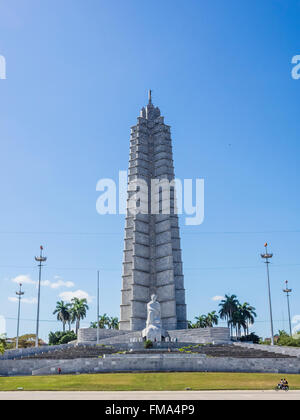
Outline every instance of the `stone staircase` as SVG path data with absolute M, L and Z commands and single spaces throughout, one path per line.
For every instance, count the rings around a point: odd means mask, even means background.
M 74 344 L 67 344 L 52 346 L 43 346 L 36 348 L 35 347 L 16 349 L 10 350 L 6 350 L 3 355 L 0 355 L 0 361 L 3 360 L 12 360 L 23 359 L 21 358 L 32 356 L 45 354 L 49 352 L 50 353 L 56 350 L 63 349 L 63 350 L 74 347 Z
M 280 355 L 284 356 L 286 355 L 295 357 L 300 358 L 300 348 L 294 347 L 283 346 L 273 345 L 275 346 L 249 343 L 247 343 L 237 342 L 232 344 L 237 347 L 251 350 L 250 349 L 258 351 L 260 350 L 270 354 L 272 355 L 269 357 L 276 357 L 276 355 Z
M 152 354 L 164 354 L 168 353 L 173 355 L 180 354 L 187 357 L 191 354 L 196 354 L 216 358 L 227 358 L 268 359 L 272 358 L 276 359 L 295 358 L 293 355 L 271 352 L 264 349 L 249 348 L 232 344 L 214 345 L 204 345 L 185 343 L 155 343 L 153 348 L 149 349 L 144 349 L 143 343 L 133 343 L 132 347 L 117 343 L 114 345 L 79 345 L 73 348 L 57 349 L 52 352 L 28 356 L 23 358 L 25 360 L 31 359 L 55 360 L 93 359 L 105 356 L 114 356 L 118 355 L 118 351 L 122 351 L 126 350 L 126 352 L 132 354 L 148 356 Z
M 101 346 L 93 345 L 80 345 L 72 347 L 52 350 L 52 352 L 48 352 L 32 355 L 22 357 L 22 359 L 45 359 L 50 360 L 48 359 L 59 360 L 67 360 L 81 358 L 97 358 L 100 356 L 116 353 L 118 349 L 111 346 L 99 345 Z
M 243 347 L 236 346 L 232 344 L 230 345 L 215 345 L 203 346 L 191 348 L 192 352 L 200 353 L 204 354 L 209 357 L 221 358 L 225 357 L 234 358 L 261 359 L 268 358 L 290 358 L 295 357 L 286 354 L 274 353 L 269 352 L 264 349 L 255 349 Z
M 169 341 L 173 341 L 187 343 L 215 343 L 213 344 L 230 343 L 230 338 L 229 329 L 222 327 L 215 327 L 211 328 L 202 328 L 178 330 L 168 330 Z M 108 344 L 129 343 L 133 341 L 138 341 L 142 336 L 140 331 L 127 331 L 111 330 L 99 329 L 100 337 L 99 344 Z M 97 338 L 97 329 L 79 329 L 78 343 L 88 344 L 89 343 L 95 343 Z
M 230 334 L 228 328 L 218 327 L 211 328 L 200 328 L 180 330 L 176 330 L 168 331 L 171 340 L 176 338 L 178 342 L 195 343 L 203 344 L 206 343 L 219 344 L 226 343 L 230 343 Z

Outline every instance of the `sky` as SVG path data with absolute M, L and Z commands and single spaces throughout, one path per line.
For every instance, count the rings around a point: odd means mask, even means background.
M 2 195 L 0 215 L 0 331 L 15 337 L 17 312 L 16 293 L 21 279 L 25 293 L 21 309 L 20 333 L 35 333 L 38 270 L 34 258 L 43 244 L 47 259 L 42 275 L 40 328 L 41 336 L 46 341 L 49 331 L 62 328 L 53 315 L 57 300 L 69 299 L 76 294 L 88 299 L 90 310 L 82 325 L 86 327 L 96 319 L 97 269 L 101 278 L 100 312 L 119 317 L 124 225 L 124 215 L 99 215 L 96 210 L 98 180 L 104 178 L 118 179 L 119 170 L 126 170 L 128 163 L 130 127 L 134 125 L 140 110 L 147 102 L 147 90 L 152 89 L 153 103 L 159 106 L 167 124 L 171 125 L 176 178 L 205 179 L 205 220 L 200 226 L 185 226 L 184 217 L 180 218 L 188 319 L 218 309 L 219 299 L 226 294 L 236 294 L 241 302 L 248 302 L 255 307 L 258 316 L 252 330 L 262 337 L 270 336 L 266 269 L 260 257 L 265 241 L 274 255 L 270 269 L 274 330 L 289 329 L 286 298 L 282 290 L 287 279 L 291 288 L 291 312 L 295 328 L 300 327 L 300 272 L 299 121 L 300 81 L 292 78 L 292 57 L 300 53 L 300 1 L 270 0 L 217 0 L 213 2 L 194 0 L 139 1 L 135 0 L 9 0 L 0 0 L 0 54 L 6 60 L 6 80 L 0 80 L 0 182 Z

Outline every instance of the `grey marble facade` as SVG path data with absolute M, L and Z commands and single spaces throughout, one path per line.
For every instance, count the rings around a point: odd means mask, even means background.
M 168 199 L 162 192 L 153 198 L 154 187 L 150 180 L 174 180 L 174 171 L 170 127 L 164 123 L 164 119 L 160 114 L 160 109 L 153 106 L 150 92 L 148 105 L 141 110 L 137 125 L 131 127 L 127 212 L 125 228 L 125 239 L 123 265 L 120 329 L 133 331 L 145 329 L 147 317 L 147 305 L 152 294 L 156 294 L 161 307 L 162 327 L 167 330 L 186 329 L 187 325 L 185 294 L 178 220 L 176 212 L 176 197 L 172 186 Z M 131 207 L 132 203 L 129 199 L 140 190 L 136 186 L 136 179 L 144 180 L 148 188 L 145 194 L 146 210 L 134 214 Z

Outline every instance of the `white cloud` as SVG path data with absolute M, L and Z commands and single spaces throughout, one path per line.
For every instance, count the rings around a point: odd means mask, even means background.
M 38 301 L 37 298 L 33 298 L 29 299 L 27 298 L 23 298 L 22 301 L 23 302 L 27 304 L 37 304 Z
M 36 281 L 32 280 L 30 276 L 31 275 L 20 275 L 12 279 L 12 282 L 19 284 L 36 284 Z
M 10 302 L 17 303 L 18 302 L 18 298 L 14 297 L 8 297 L 8 299 Z
M 69 281 L 64 282 L 64 281 L 60 279 L 55 282 L 52 283 L 50 282 L 49 286 L 54 289 L 60 288 L 61 287 L 65 287 L 70 288 L 75 286 L 75 284 L 73 282 Z
M 53 289 L 57 289 L 61 287 L 65 287 L 70 288 L 75 286 L 75 284 L 73 282 L 69 281 L 63 281 L 60 277 L 56 276 L 54 278 L 58 281 L 52 282 L 48 280 L 42 281 L 41 284 L 42 286 L 46 286 L 51 288 Z
M 49 280 L 44 280 L 42 281 L 41 282 L 41 286 L 48 287 L 50 287 L 51 283 Z
M 295 315 L 296 316 L 293 316 L 292 321 L 293 325 L 295 323 L 300 323 L 300 315 Z
M 48 280 L 45 280 L 41 281 L 41 286 L 53 288 L 51 289 L 57 289 L 63 287 L 69 288 L 74 287 L 74 283 L 70 281 L 63 281 L 62 277 L 57 276 L 53 276 L 55 281 L 52 282 Z M 32 284 L 37 286 L 38 285 L 38 281 L 33 281 L 29 275 L 20 275 L 12 279 L 12 282 L 19 284 Z
M 22 298 L 21 302 L 27 304 L 37 304 L 37 299 L 35 298 Z M 11 302 L 16 303 L 20 300 L 16 297 L 9 297 L 8 300 Z
M 213 299 L 211 300 L 216 301 L 220 301 L 224 299 L 224 296 L 221 296 L 217 295 L 211 298 Z
M 63 300 L 67 302 L 69 302 L 73 299 L 72 298 L 76 297 L 80 299 L 87 299 L 88 302 L 91 302 L 93 299 L 88 293 L 82 290 L 78 290 L 76 291 L 66 291 L 59 294 L 59 297 Z

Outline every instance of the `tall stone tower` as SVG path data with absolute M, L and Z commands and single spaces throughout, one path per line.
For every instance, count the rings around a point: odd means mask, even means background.
M 164 214 L 165 196 L 159 194 L 158 203 L 159 211 L 154 214 L 151 205 L 151 196 L 153 188 L 152 180 L 158 180 L 166 179 L 170 181 L 174 180 L 174 169 L 172 155 L 172 144 L 169 125 L 164 124 L 164 119 L 160 114 L 159 108 L 153 106 L 150 90 L 148 105 L 141 110 L 137 125 L 131 128 L 127 210 L 125 230 L 125 239 L 123 265 L 121 314 L 120 325 L 120 330 L 141 330 L 145 328 L 147 316 L 147 304 L 150 300 L 152 294 L 156 294 L 161 307 L 162 327 L 167 330 L 186 329 L 187 325 L 184 282 L 182 263 L 178 217 L 174 210 L 176 206 L 176 199 L 173 186 L 169 196 L 170 214 Z M 137 178 L 144 180 L 148 188 L 148 212 L 133 214 L 130 210 L 129 199 L 139 189 L 131 186 L 136 182 Z

